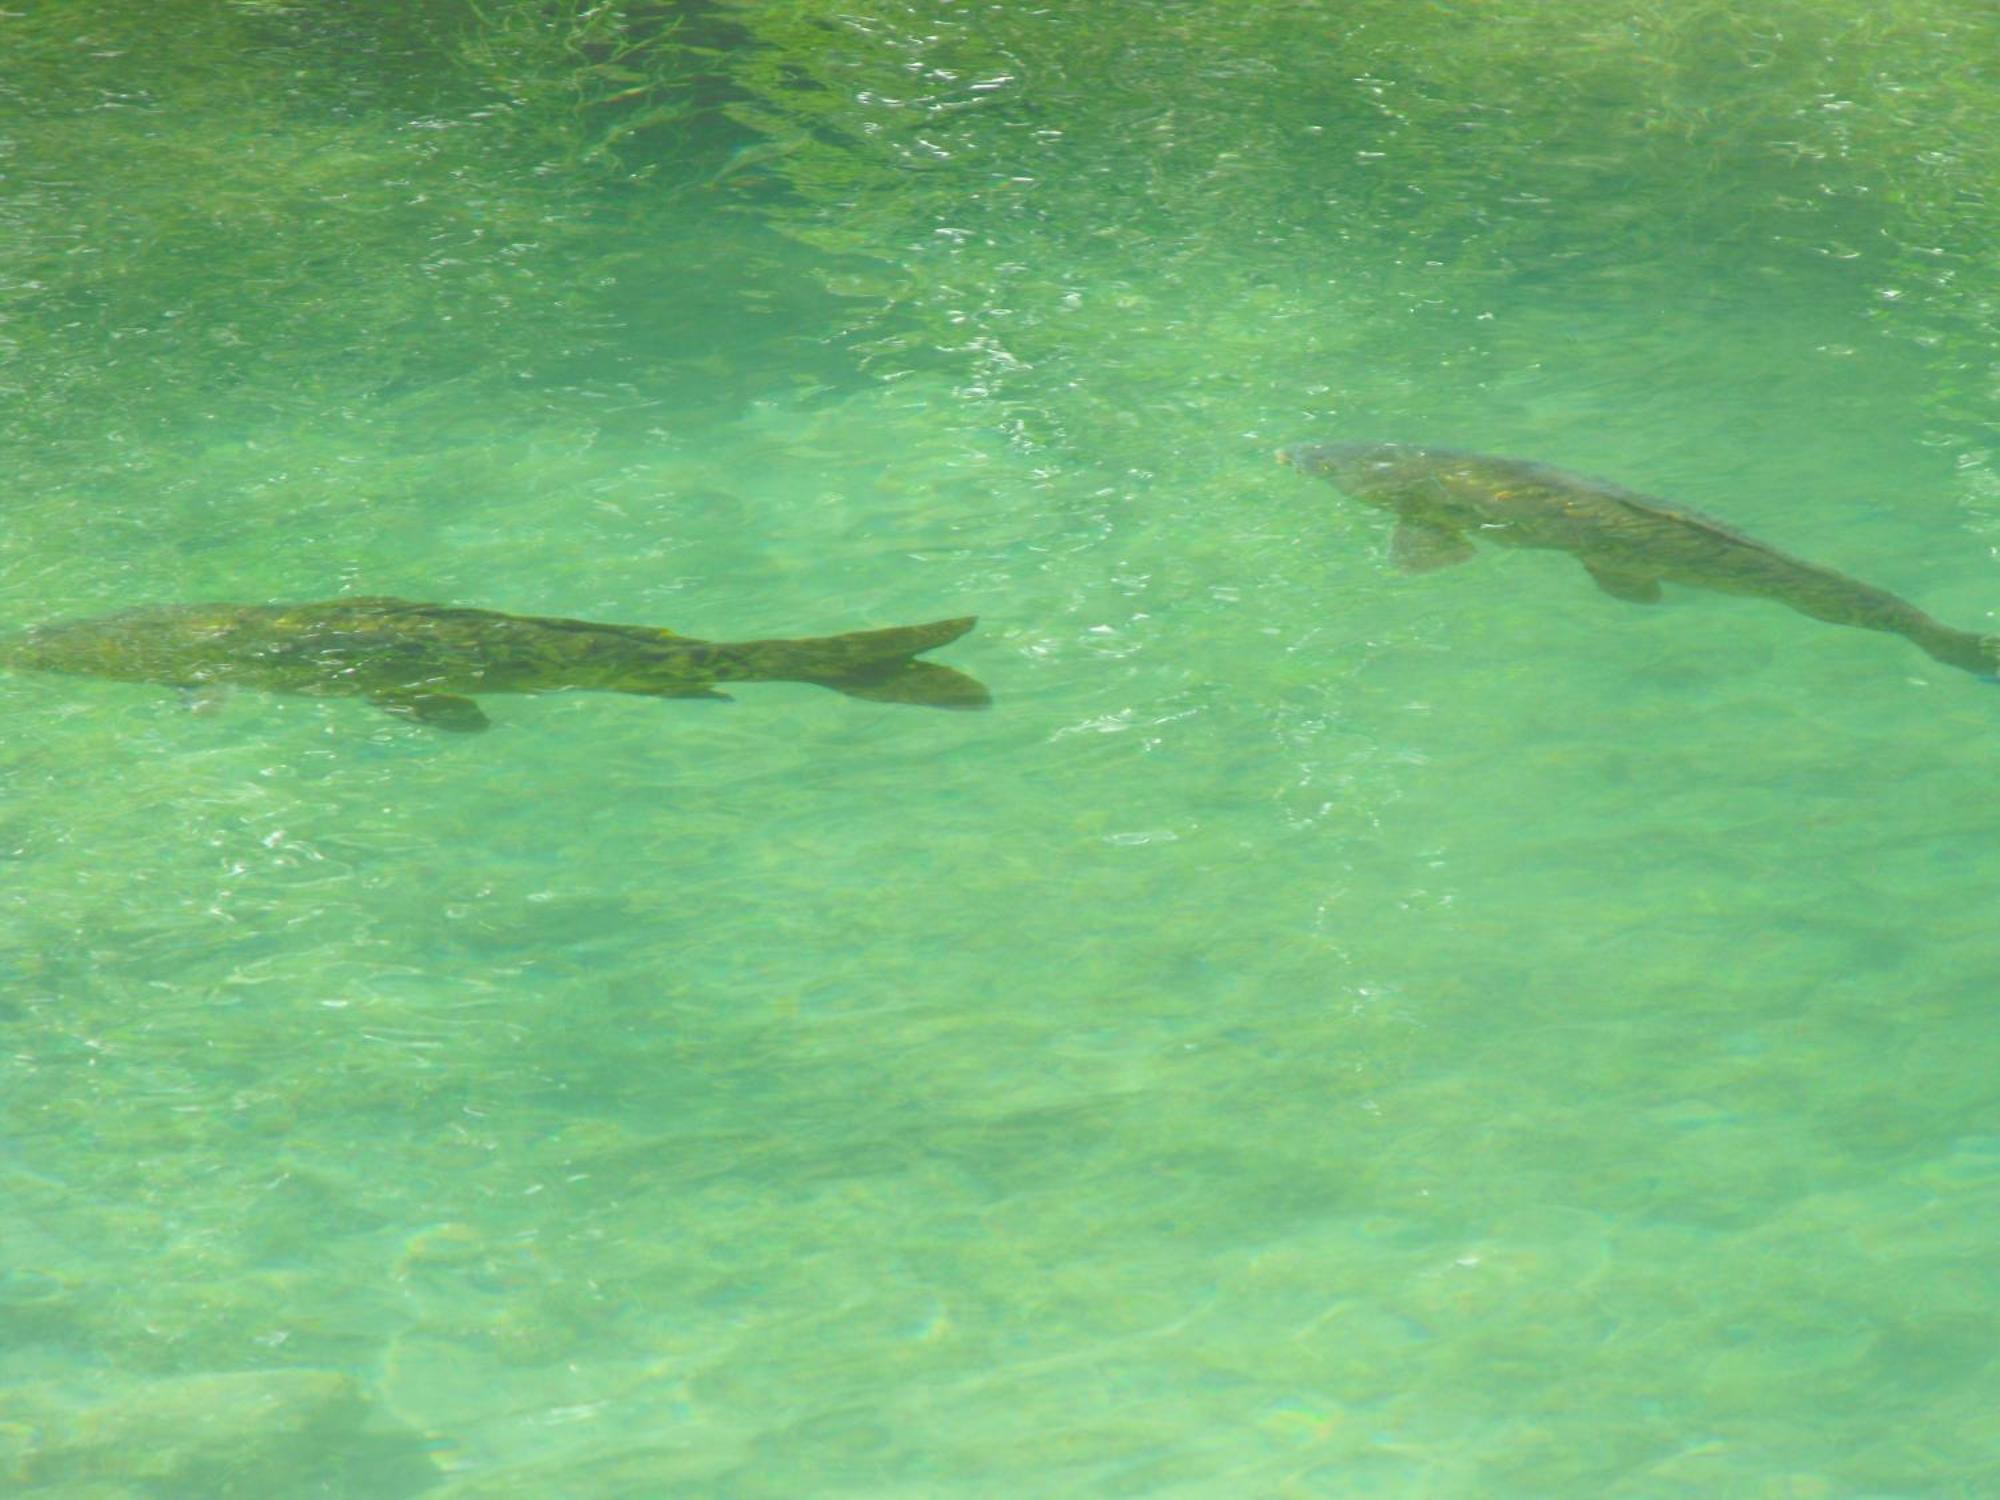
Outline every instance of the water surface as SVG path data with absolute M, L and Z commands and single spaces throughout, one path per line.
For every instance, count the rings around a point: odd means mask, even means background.
M 0 1204 L 0 1474 L 22 1495 L 854 1496 L 1977 1495 L 1996 1488 L 1994 995 L 2000 694 L 1908 646 L 1752 601 L 1683 592 L 1651 610 L 1604 597 L 1566 557 L 1502 551 L 1421 579 L 1393 573 L 1383 518 L 1270 461 L 1285 441 L 1406 439 L 1534 457 L 1677 499 L 1973 629 L 2000 630 L 1993 385 L 1994 22 L 1983 7 L 1929 0 L 1840 26 L 1806 6 L 1752 21 L 1387 7 L 1108 5 L 1106 18 L 793 0 L 593 22 L 572 6 L 361 7 L 337 23 L 271 6 L 51 6 L 1 20 L 0 136 L 7 620 L 24 623 L 162 601 L 386 594 L 752 637 L 982 615 L 945 659 L 993 685 L 990 714 L 938 715 L 771 684 L 723 706 L 577 694 L 488 700 L 491 733 L 443 737 L 349 701 L 242 697 L 199 715 L 166 688 L 46 677 L 0 681 L 0 1022 L 6 1029 Z

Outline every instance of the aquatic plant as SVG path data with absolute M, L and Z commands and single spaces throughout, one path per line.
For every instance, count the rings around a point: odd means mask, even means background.
M 519 130 L 542 160 L 543 172 L 603 171 L 627 180 L 643 179 L 657 172 L 674 136 L 697 112 L 695 84 L 702 72 L 693 49 L 679 41 L 686 8 L 666 0 L 632 0 L 620 5 L 598 0 L 466 1 L 471 20 L 457 43 L 456 59 L 471 77 L 494 93 L 490 118 Z
M 2000 50 L 2000 17 L 1962 0 L 1902 0 L 1852 16 L 1799 0 L 1760 9 L 1656 5 L 1607 14 L 1579 0 L 1516 9 L 1391 3 L 1199 5 L 1113 0 L 1082 9 L 961 6 L 945 0 L 792 0 L 700 6 L 657 0 L 436 0 L 424 5 L 130 0 L 91 7 L 86 30 L 62 6 L 1 16 L 0 159 L 11 193 L 0 209 L 0 435 L 44 486 L 306 424 L 391 423 L 427 443 L 474 410 L 573 422 L 575 402 L 647 415 L 729 389 L 704 327 L 744 334 L 744 308 L 772 313 L 806 382 L 851 364 L 884 381 L 923 371 L 957 394 L 967 424 L 1120 468 L 1158 469 L 1163 416 L 1188 430 L 1412 396 L 1431 370 L 1488 393 L 1557 350 L 1637 387 L 1654 362 L 1628 321 L 1698 279 L 1746 308 L 1843 301 L 1924 366 L 1939 422 L 1963 434 L 1989 418 L 2000 292 L 1983 248 L 1999 236 L 2000 163 L 1983 60 Z M 1540 317 L 1484 318 L 1491 298 Z M 767 225 L 799 247 L 786 262 Z
M 668 205 L 606 190 L 656 174 L 711 171 L 681 128 L 692 112 L 699 64 L 672 5 L 580 5 L 568 0 L 502 0 L 422 7 L 221 6 L 170 0 L 93 8 L 87 32 L 56 10 L 0 17 L 0 43 L 9 58 L 0 162 L 14 183 L 0 249 L 0 391 L 11 408 L 4 435 L 31 460 L 102 466 L 275 424 L 322 422 L 449 383 L 483 383 L 495 399 L 624 353 L 614 262 L 657 242 Z
M 761 45 L 731 59 L 732 78 L 757 104 L 741 116 L 767 132 L 803 133 L 809 143 L 778 162 L 797 198 L 769 210 L 790 233 L 847 262 L 828 281 L 855 296 L 859 348 L 884 374 L 936 362 L 955 368 L 968 395 L 1001 398 L 1019 432 L 1051 438 L 1084 418 L 1095 376 L 1112 369 L 1126 400 L 1136 379 L 1168 404 L 1215 380 L 1257 378 L 1275 338 L 1317 357 L 1364 342 L 1436 341 L 1501 369 L 1533 356 L 1503 330 L 1473 327 L 1479 288 L 1543 288 L 1573 305 L 1637 305 L 1704 268 L 1721 295 L 1840 297 L 1884 320 L 1884 333 L 1952 347 L 1961 362 L 1993 335 L 1999 302 L 1982 249 L 2000 233 L 2000 141 L 1989 124 L 1996 101 L 1984 60 L 2000 52 L 2000 16 L 1959 0 L 1902 0 L 1861 15 L 1794 0 L 1749 12 L 1720 4 L 1604 9 L 1570 0 L 1520 9 L 1469 6 L 1117 3 L 1080 10 L 780 0 L 738 12 Z M 1965 386 L 1945 357 L 1934 372 L 1941 401 Z M 1099 440 L 1120 422 L 1109 405 L 1089 420 Z

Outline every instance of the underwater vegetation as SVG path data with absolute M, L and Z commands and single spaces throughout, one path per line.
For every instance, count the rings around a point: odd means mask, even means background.
M 1131 385 L 1155 391 L 1160 413 L 1226 384 L 1278 389 L 1272 344 L 1332 358 L 1408 334 L 1403 319 L 1454 321 L 1446 284 L 1542 284 L 1573 305 L 1633 293 L 1694 258 L 1726 271 L 1748 251 L 1786 275 L 1840 286 L 1894 338 L 1922 342 L 1946 421 L 1986 404 L 2000 304 L 1986 247 L 2000 237 L 2000 156 L 1985 69 L 2000 50 L 2000 14 L 1959 0 L 1901 0 L 1853 14 L 1810 3 L 1603 8 L 1569 0 L 1512 12 L 1363 0 L 1333 13 L 1284 0 L 1222 7 L 1109 0 L 1078 12 L 912 0 L 859 8 L 824 0 L 694 6 L 658 0 L 437 0 L 420 5 L 151 2 L 40 7 L 0 18 L 0 172 L 0 391 L 13 409 L 4 434 L 46 459 L 83 407 L 117 411 L 124 444 L 170 443 L 192 393 L 219 429 L 245 417 L 305 420 L 470 384 L 509 404 L 585 375 L 643 391 L 666 372 L 646 341 L 692 289 L 673 256 L 691 211 L 777 229 L 817 252 L 810 272 L 773 271 L 804 350 L 834 343 L 878 376 L 935 368 L 1024 442 L 1132 443 Z M 1465 351 L 1475 372 L 1527 357 L 1502 329 Z
M 1810 286 L 1926 351 L 1939 420 L 1964 429 L 1991 415 L 1991 350 L 2000 334 L 2000 288 L 1985 248 L 2000 237 L 2000 138 L 1991 128 L 1990 58 L 2000 54 L 2000 12 L 1958 0 L 1906 0 L 1857 12 L 1794 0 L 1750 10 L 1724 5 L 1601 7 L 1569 0 L 1529 7 L 1122 3 L 1072 10 L 974 8 L 927 0 L 855 11 L 813 0 L 778 0 L 736 12 L 757 42 L 729 64 L 760 128 L 808 140 L 776 165 L 795 193 L 769 212 L 787 231 L 848 263 L 828 276 L 852 295 L 859 351 L 884 374 L 942 365 L 1025 441 L 1102 446 L 1231 384 L 1305 409 L 1315 393 L 1276 369 L 1279 351 L 1321 356 L 1336 390 L 1341 368 L 1435 346 L 1459 381 L 1491 380 L 1548 358 L 1550 329 L 1478 325 L 1478 289 L 1537 293 L 1574 316 L 1649 293 L 1679 301 L 1701 267 L 1711 268 L 1717 296 L 1780 303 Z M 1158 404 L 1134 413 L 1135 382 Z
M 58 5 L 0 17 L 0 166 L 10 190 L 0 209 L 0 435 L 35 473 L 159 460 L 200 441 L 251 429 L 326 428 L 395 410 L 421 426 L 426 395 L 488 392 L 494 405 L 528 410 L 551 384 L 616 381 L 641 344 L 621 299 L 620 272 L 667 274 L 680 243 L 663 189 L 643 197 L 637 188 L 710 174 L 744 136 L 717 114 L 709 47 L 678 5 L 535 3 L 312 6 L 165 0 L 158 4 Z

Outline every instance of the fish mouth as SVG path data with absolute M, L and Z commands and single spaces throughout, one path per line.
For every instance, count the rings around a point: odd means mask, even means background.
M 1342 444 L 1296 443 L 1278 449 L 1275 456 L 1278 463 L 1309 474 L 1327 474 L 1339 472 L 1380 452 L 1381 444 Z

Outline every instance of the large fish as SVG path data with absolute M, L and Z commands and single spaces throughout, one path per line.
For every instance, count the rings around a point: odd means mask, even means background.
M 717 684 L 753 681 L 805 681 L 863 699 L 957 709 L 986 707 L 991 699 L 981 683 L 953 669 L 912 658 L 961 637 L 975 624 L 971 617 L 817 638 L 716 642 L 683 637 L 668 630 L 496 613 L 377 596 L 293 605 L 209 604 L 144 608 L 98 618 L 33 627 L 0 645 L 0 666 L 174 685 L 193 690 L 239 685 L 292 694 L 363 697 L 388 712 L 448 731 L 480 731 L 490 723 L 471 695 L 484 692 L 534 693 L 570 689 L 602 690 L 669 698 L 718 698 Z
M 1424 572 L 1454 565 L 1473 555 L 1472 537 L 1503 546 L 1570 551 L 1605 593 L 1643 604 L 1659 600 L 1662 582 L 1767 598 L 1822 621 L 1898 634 L 1940 662 L 1986 677 L 2000 670 L 2000 639 L 1949 628 L 1900 598 L 1831 570 L 1789 556 L 1699 513 L 1601 481 L 1536 463 L 1414 445 L 1384 443 L 1348 445 L 1299 445 L 1280 451 L 1280 461 L 1327 479 L 1356 500 L 1390 511 L 1398 518 L 1390 551 L 1404 571 Z

